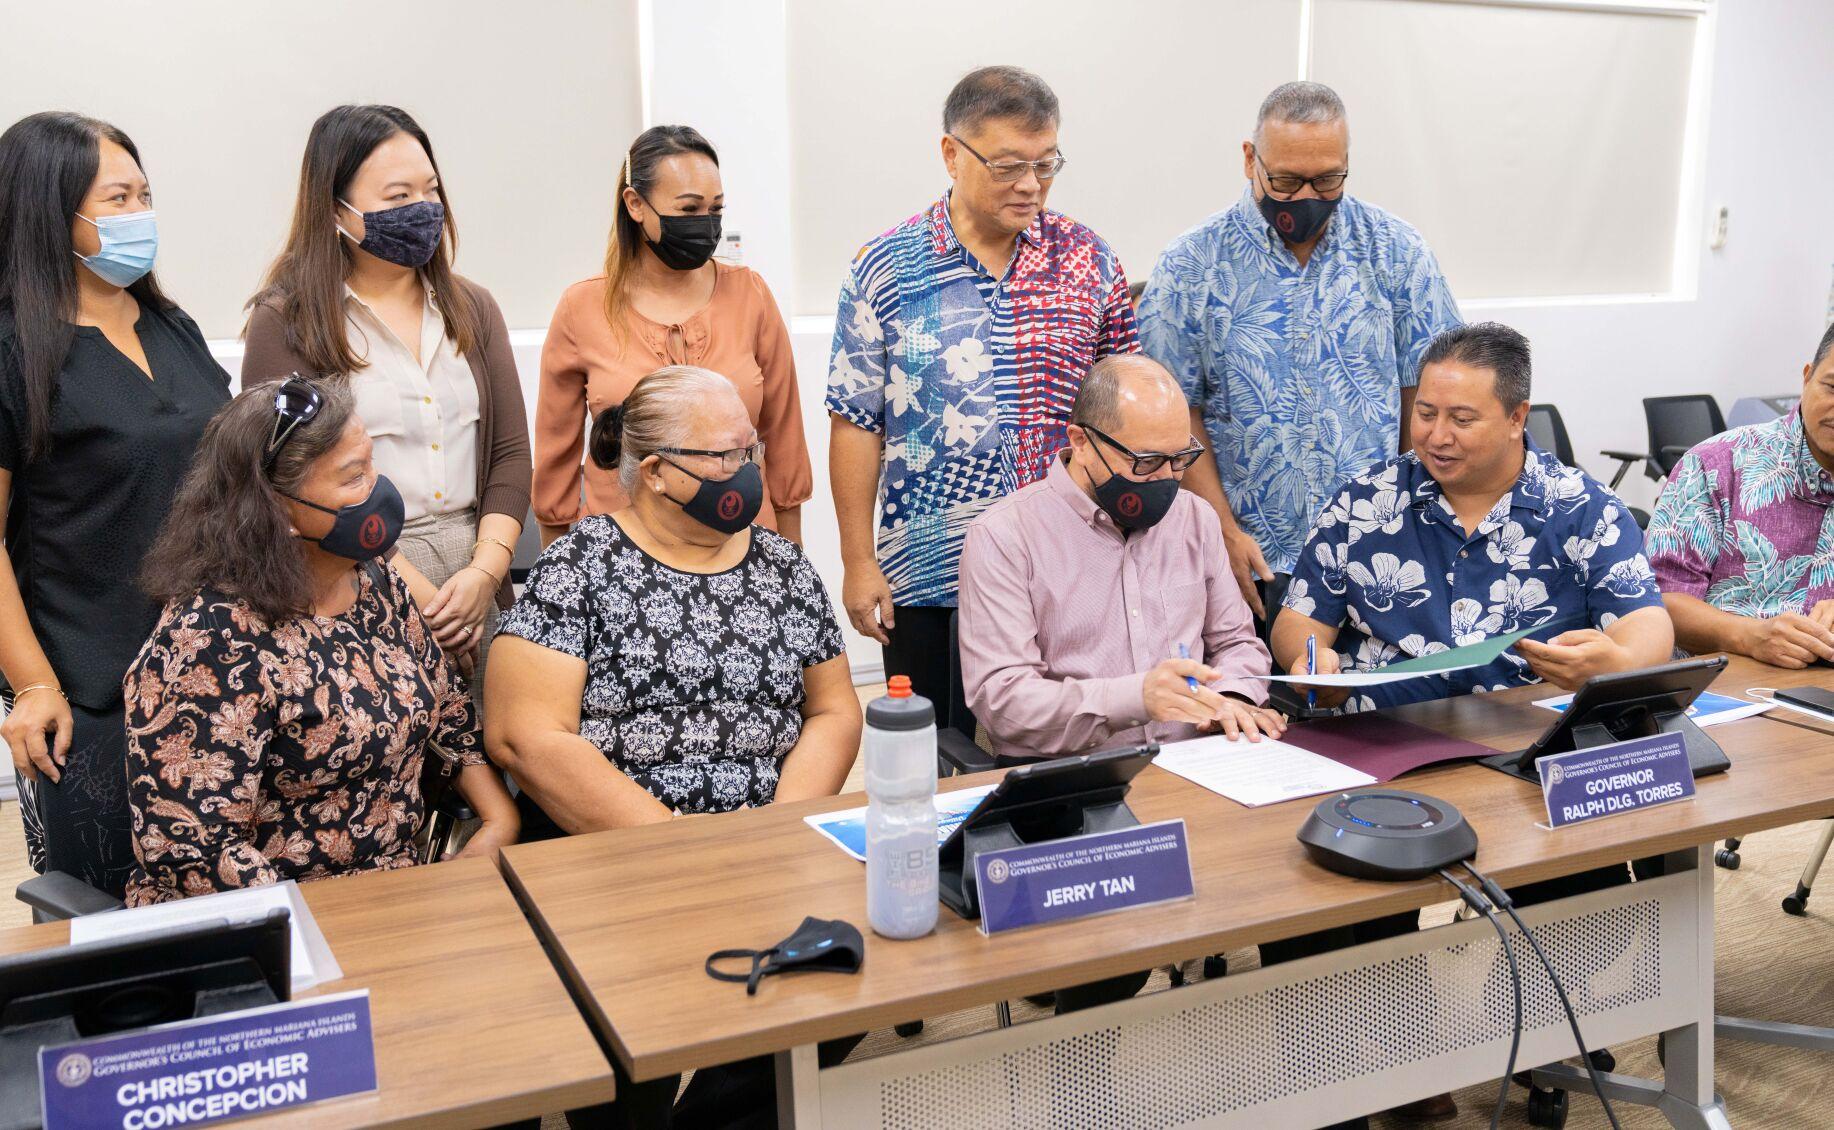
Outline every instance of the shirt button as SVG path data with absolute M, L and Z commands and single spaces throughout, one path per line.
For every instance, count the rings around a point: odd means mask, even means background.
M 431 450 L 436 451 L 440 450 L 440 444 L 436 443 L 431 444 Z
M 432 397 L 428 396 L 423 396 L 423 404 L 429 404 L 433 403 Z
M 435 491 L 433 497 L 437 500 L 443 498 L 443 494 L 441 492 Z
M 1459 554 L 1459 559 L 1464 559 L 1468 558 L 1469 554 L 1469 550 L 1462 550 Z
M 1132 616 L 1137 617 L 1139 616 L 1139 610 L 1136 608 L 1130 610 Z

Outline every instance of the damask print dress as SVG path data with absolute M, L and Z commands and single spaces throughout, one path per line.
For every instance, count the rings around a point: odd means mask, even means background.
M 351 609 L 337 617 L 304 617 L 270 626 L 241 601 L 209 590 L 167 607 L 125 679 L 129 787 L 138 865 L 128 883 L 127 902 L 138 905 L 294 879 L 302 881 L 367 870 L 407 867 L 415 862 L 412 842 L 425 816 L 420 771 L 429 754 L 455 766 L 485 763 L 481 735 L 469 697 L 413 604 L 402 577 L 386 567 L 357 572 L 358 596 Z
M 758 526 L 750 529 L 751 545 L 742 563 L 716 575 L 680 572 L 648 556 L 609 516 L 586 517 L 545 551 L 499 631 L 582 660 L 588 665 L 579 730 L 613 765 L 672 809 L 698 814 L 771 803 L 783 761 L 801 737 L 805 669 L 842 655 L 845 648 L 830 600 L 814 567 L 795 544 Z M 524 839 L 558 831 L 523 795 Z

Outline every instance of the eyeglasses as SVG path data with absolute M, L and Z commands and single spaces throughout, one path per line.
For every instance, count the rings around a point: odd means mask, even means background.
M 1181 473 L 1191 467 L 1206 450 L 1195 436 L 1190 437 L 1192 445 L 1178 452 L 1168 453 L 1148 452 L 1138 454 L 1100 430 L 1086 424 L 1079 424 L 1082 429 L 1096 437 L 1132 460 L 1132 475 L 1142 478 L 1156 473 L 1169 462 L 1173 471 Z
M 295 431 L 315 418 L 323 406 L 323 398 L 319 390 L 295 371 L 282 383 L 275 396 L 274 419 L 263 455 L 262 468 L 264 474 L 270 471 L 278 454 Z
M 722 450 L 691 449 L 675 447 L 656 448 L 657 453 L 718 458 L 722 461 L 722 472 L 728 475 L 735 474 L 747 463 L 760 463 L 764 455 L 765 443 L 761 440 L 744 447 Z
M 1260 166 L 1268 186 L 1274 192 L 1284 196 L 1292 196 L 1309 184 L 1319 195 L 1327 195 L 1341 189 L 1348 177 L 1348 170 L 1308 178 L 1294 174 L 1272 174 L 1265 163 L 1256 150 L 1255 159 Z
M 952 138 L 987 168 L 992 179 L 999 183 L 1008 183 L 1020 180 L 1029 169 L 1041 181 L 1053 179 L 1061 170 L 1068 160 L 1060 153 L 1054 157 L 1036 161 L 990 161 L 957 135 L 951 133 L 947 136 Z

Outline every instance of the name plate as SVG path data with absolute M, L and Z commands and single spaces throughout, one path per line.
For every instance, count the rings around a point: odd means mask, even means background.
M 227 1013 L 41 1049 L 38 1056 L 44 1130 L 104 1127 L 139 1130 L 201 1125 L 377 1089 L 368 990 Z
M 974 861 L 983 933 L 991 934 L 1033 925 L 1081 918 L 1191 897 L 1195 893 L 1183 819 L 979 853 Z
M 1683 735 L 1661 734 L 1562 754 L 1543 756 L 1536 760 L 1550 827 L 1556 828 L 1694 797 L 1695 782 Z

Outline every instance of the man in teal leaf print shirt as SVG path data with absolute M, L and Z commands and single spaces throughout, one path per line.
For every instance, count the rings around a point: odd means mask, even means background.
M 1647 532 L 1649 558 L 1682 647 L 1697 653 L 1726 650 L 1786 668 L 1801 668 L 1818 660 L 1834 661 L 1834 375 L 1834 326 L 1828 327 L 1803 373 L 1803 394 L 1798 409 L 1776 420 L 1735 429 L 1702 442 L 1685 455 L 1668 478 Z
M 1434 336 L 1462 321 L 1446 281 L 1419 231 L 1381 209 L 1346 193 L 1350 139 L 1343 103 L 1328 86 L 1298 81 L 1278 87 L 1261 105 L 1252 139 L 1242 143 L 1248 187 L 1239 201 L 1172 241 L 1152 273 L 1140 310 L 1141 348 L 1178 377 L 1192 406 L 1193 432 L 1207 437 L 1211 450 L 1183 481 L 1218 511 L 1232 568 L 1253 610 L 1264 612 L 1254 579 L 1290 572 L 1317 513 L 1345 480 L 1409 448 L 1406 423 L 1421 355 Z

